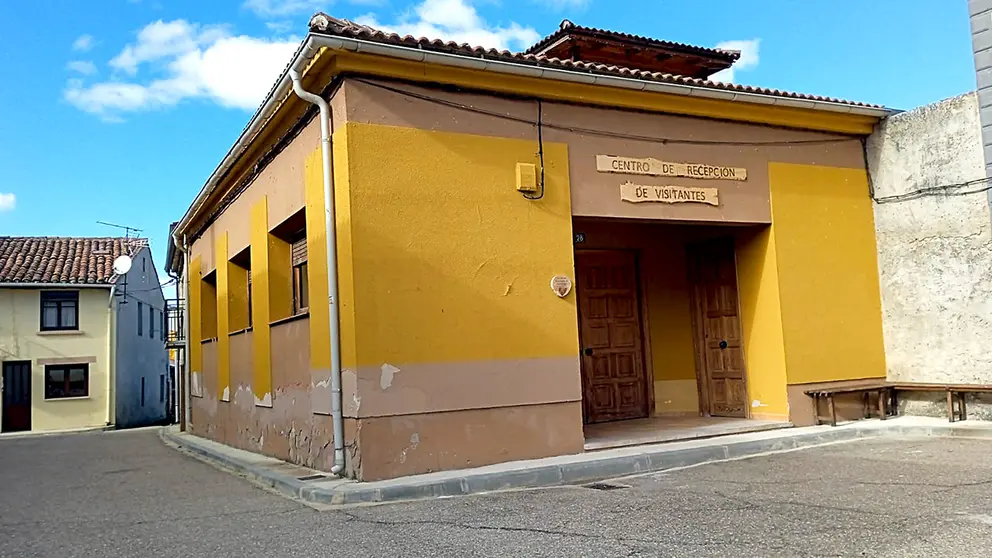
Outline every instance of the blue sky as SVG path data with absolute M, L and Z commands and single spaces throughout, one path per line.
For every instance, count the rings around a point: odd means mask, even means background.
M 0 2 L 0 207 L 0 235 L 117 235 L 119 231 L 96 224 L 101 220 L 138 227 L 150 239 L 158 266 L 164 264 L 168 224 L 179 218 L 246 123 L 305 32 L 309 15 L 319 9 L 402 32 L 518 49 L 553 31 L 564 17 L 581 24 L 705 46 L 743 47 L 745 53 L 732 78 L 736 82 L 911 108 L 971 90 L 975 85 L 966 0 L 641 0 L 624 2 L 597 0 L 364 0 L 332 2 L 309 0 L 4 0 Z

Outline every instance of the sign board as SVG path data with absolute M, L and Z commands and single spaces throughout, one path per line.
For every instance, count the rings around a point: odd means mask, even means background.
M 639 185 L 627 182 L 620 185 L 620 196 L 623 201 L 634 203 L 650 202 L 671 203 L 701 203 L 715 206 L 719 206 L 718 188 L 701 188 L 674 186 L 670 185 L 656 186 Z
M 702 164 L 661 161 L 653 158 L 635 158 L 604 155 L 596 155 L 597 172 L 659 176 L 742 181 L 746 180 L 747 172 L 745 168 L 726 167 Z
M 570 279 L 566 276 L 560 275 L 555 275 L 551 281 L 551 287 L 555 294 L 561 298 L 564 298 L 571 291 L 572 283 Z

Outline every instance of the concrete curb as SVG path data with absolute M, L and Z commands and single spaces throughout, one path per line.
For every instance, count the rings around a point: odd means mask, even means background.
M 590 482 L 814 447 L 830 444 L 882 437 L 897 438 L 943 436 L 974 438 L 992 438 L 992 424 L 973 421 L 962 424 L 952 424 L 914 417 L 907 417 L 886 421 L 863 421 L 837 427 L 823 426 L 731 435 L 715 438 L 604 450 L 575 455 L 499 464 L 471 469 L 433 473 L 375 482 L 357 482 L 345 479 L 302 480 L 288 473 L 286 469 L 304 470 L 273 458 L 265 457 L 180 432 L 174 427 L 162 429 L 161 436 L 166 442 L 191 452 L 204 459 L 292 497 L 314 503 L 334 506 L 391 502 L 466 495 L 513 489 L 541 488 L 582 484 Z
M 114 425 L 102 426 L 67 429 L 44 431 L 14 432 L 0 434 L 0 441 L 7 440 L 55 436 L 61 436 L 77 434 L 97 433 L 104 432 L 113 432 L 118 431 Z

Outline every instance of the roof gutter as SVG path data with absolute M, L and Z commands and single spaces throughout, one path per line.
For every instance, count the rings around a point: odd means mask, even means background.
M 173 240 L 177 247 L 181 245 L 180 238 L 206 199 L 292 91 L 291 71 L 301 73 L 321 48 L 369 54 L 391 58 L 519 76 L 640 91 L 785 107 L 882 118 L 897 112 L 890 109 L 856 106 L 843 103 L 791 98 L 755 93 L 722 90 L 685 84 L 669 84 L 617 76 L 606 76 L 587 73 L 429 51 L 350 38 L 310 33 L 261 106 L 218 167 L 214 171 L 174 230 Z

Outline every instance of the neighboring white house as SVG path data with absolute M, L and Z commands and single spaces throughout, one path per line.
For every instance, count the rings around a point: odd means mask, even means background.
M 165 339 L 165 301 L 146 239 L 110 238 L 0 237 L 0 432 L 65 430 L 111 426 L 121 428 L 160 423 L 166 419 L 170 383 Z M 132 267 L 124 276 L 113 273 L 113 261 L 123 254 L 132 257 Z

